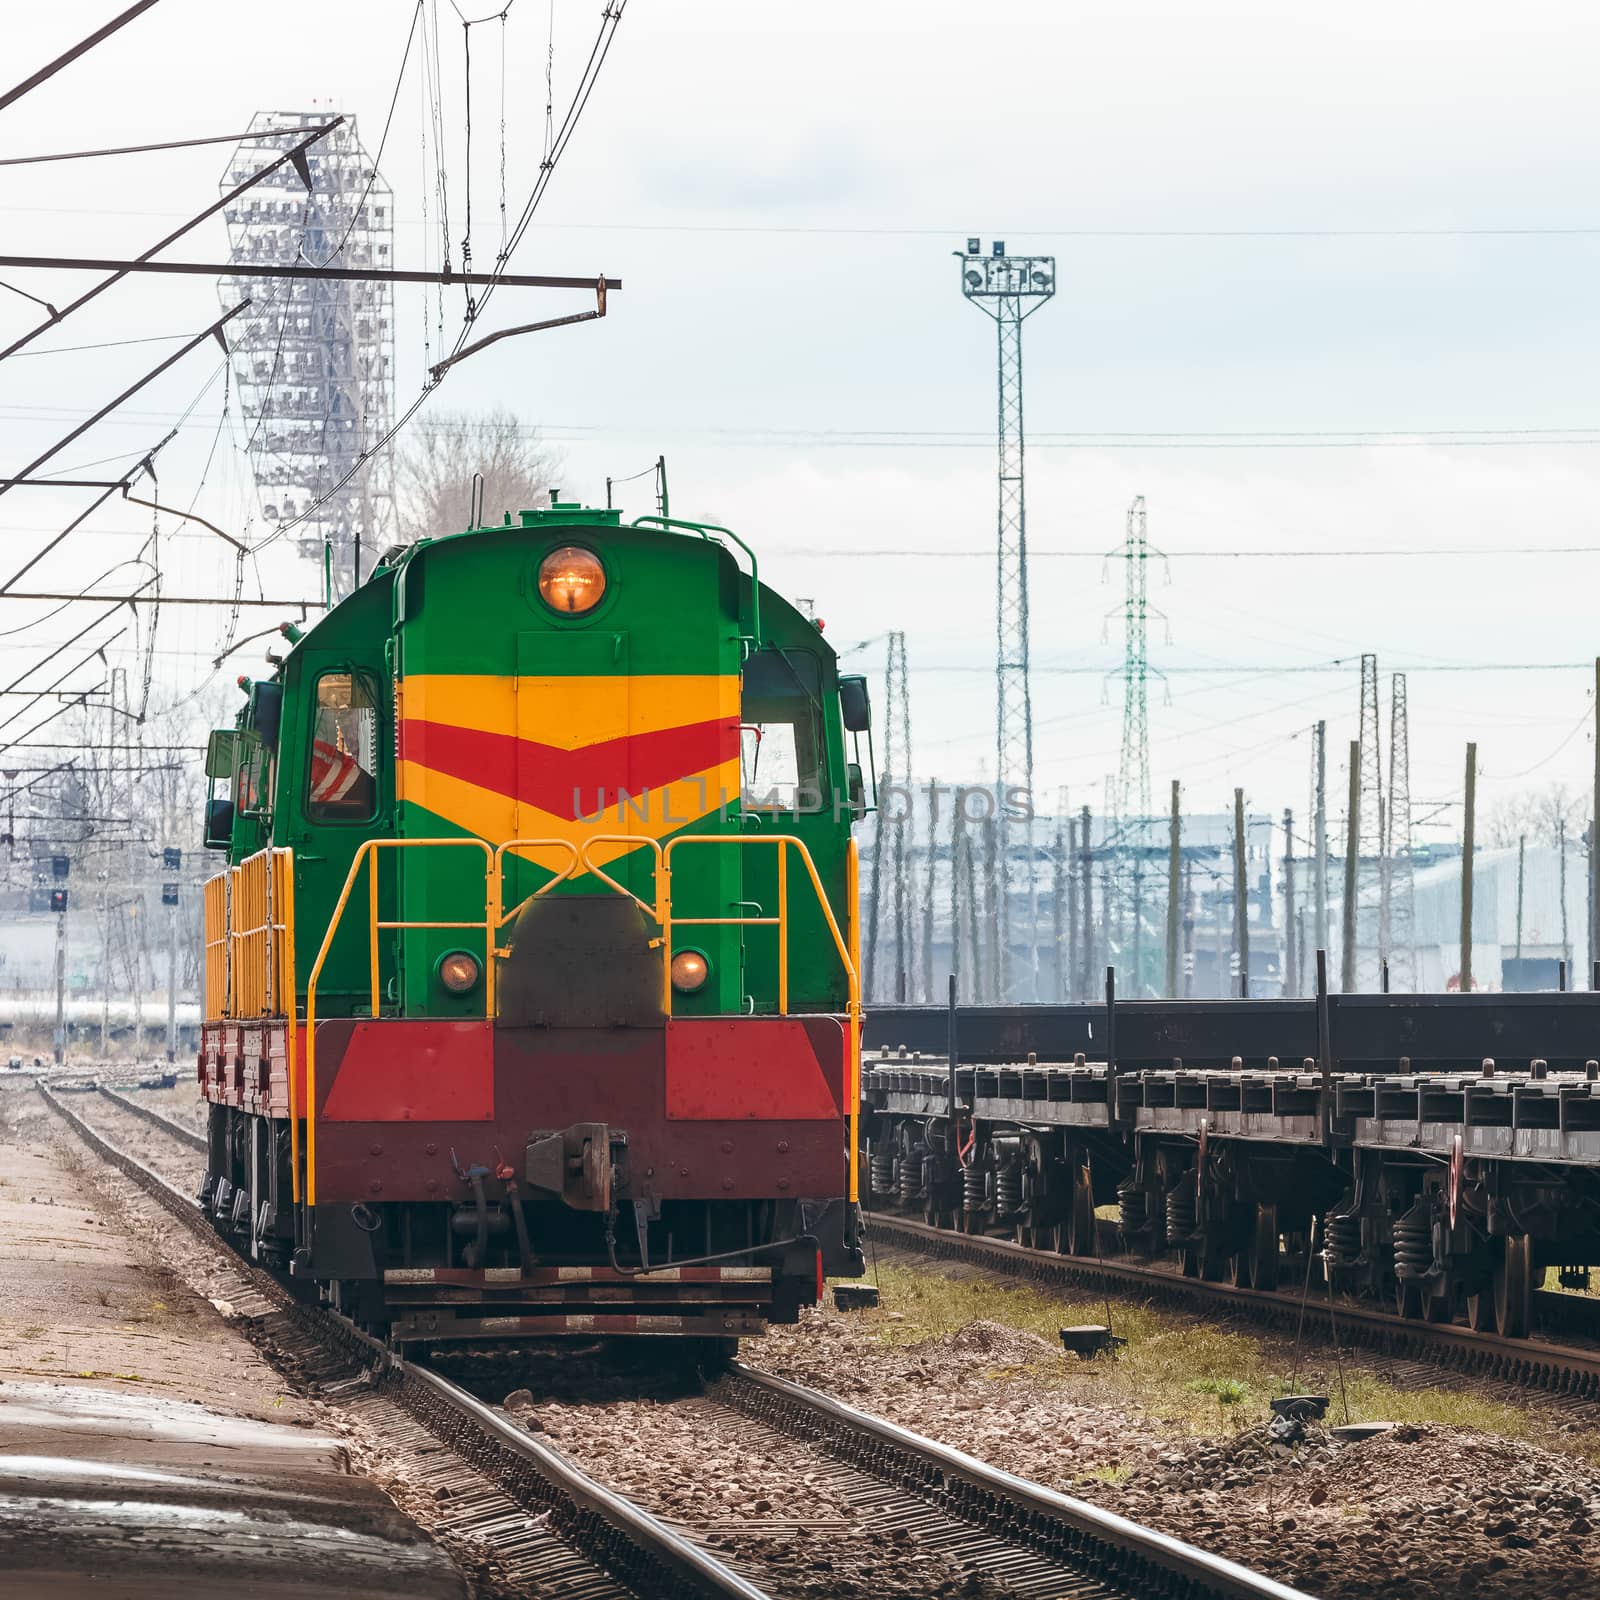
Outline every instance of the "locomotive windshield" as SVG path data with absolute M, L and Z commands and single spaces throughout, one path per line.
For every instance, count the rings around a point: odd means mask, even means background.
M 821 706 L 821 672 L 819 660 L 809 652 L 766 649 L 751 655 L 744 668 L 741 719 L 741 765 L 744 806 L 760 810 L 817 811 L 822 807 Z
M 364 821 L 374 816 L 376 805 L 375 763 L 376 741 L 376 706 L 370 685 L 362 677 L 346 672 L 325 673 L 317 682 L 314 726 L 311 748 L 307 815 L 314 820 Z

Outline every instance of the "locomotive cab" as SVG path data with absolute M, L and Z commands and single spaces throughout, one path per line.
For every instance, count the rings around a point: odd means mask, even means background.
M 862 807 L 859 767 L 845 739 L 864 725 L 865 685 L 841 677 L 819 627 L 759 582 L 753 555 L 727 530 L 560 504 L 492 527 L 406 546 L 293 644 L 276 680 L 252 685 L 236 728 L 212 739 L 207 837 L 230 861 L 207 888 L 206 1017 L 199 1073 L 212 1107 L 206 1202 L 222 1227 L 400 1341 L 615 1332 L 733 1338 L 798 1314 L 830 1275 L 862 1272 L 855 1155 L 860 1023 L 856 855 L 850 826 Z

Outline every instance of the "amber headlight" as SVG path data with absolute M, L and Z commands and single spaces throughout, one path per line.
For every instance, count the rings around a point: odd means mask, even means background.
M 441 958 L 437 970 L 439 979 L 448 992 L 454 994 L 465 994 L 477 984 L 481 972 L 480 964 L 475 957 L 465 951 L 455 951 L 447 954 Z
M 540 563 L 538 581 L 540 596 L 552 609 L 564 615 L 581 615 L 593 609 L 605 594 L 606 578 L 603 564 L 592 551 L 578 546 L 567 546 L 552 551 Z
M 694 950 L 683 950 L 673 956 L 671 964 L 671 980 L 674 988 L 683 993 L 695 993 L 703 987 L 709 975 L 709 964 L 704 954 Z

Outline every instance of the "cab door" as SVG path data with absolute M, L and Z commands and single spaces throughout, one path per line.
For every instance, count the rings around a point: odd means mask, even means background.
M 298 691 L 285 698 L 298 712 L 286 730 L 278 784 L 284 823 L 280 836 L 295 850 L 296 958 L 299 986 L 303 992 L 359 847 L 369 838 L 392 835 L 392 763 L 385 757 L 393 739 L 381 664 L 339 651 L 297 651 Z M 333 937 L 318 985 L 318 1016 L 367 1014 L 371 1007 L 369 923 L 370 903 L 364 866 Z M 396 996 L 393 939 L 380 939 L 380 1009 Z M 383 920 L 393 920 L 393 851 L 379 851 L 378 864 Z

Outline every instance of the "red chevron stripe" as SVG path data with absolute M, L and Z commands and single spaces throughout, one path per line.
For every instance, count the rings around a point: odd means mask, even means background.
M 615 805 L 622 791 L 635 796 L 738 757 L 738 719 L 728 717 L 618 738 L 568 750 L 507 734 L 485 732 L 419 719 L 402 719 L 401 758 L 438 772 L 521 801 L 568 820 Z

